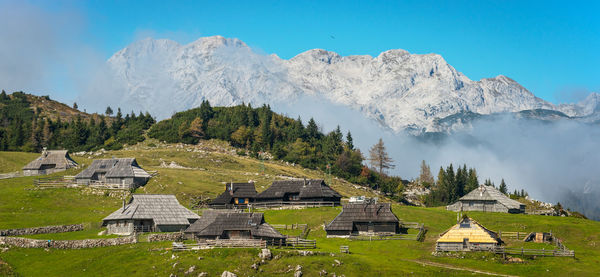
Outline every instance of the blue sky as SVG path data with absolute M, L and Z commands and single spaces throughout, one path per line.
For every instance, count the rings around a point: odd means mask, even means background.
M 61 23 L 72 31 L 60 33 L 70 48 L 85 48 L 95 52 L 101 59 L 106 59 L 135 40 L 146 37 L 167 38 L 186 43 L 203 36 L 219 35 L 239 38 L 251 46 L 266 53 L 274 53 L 283 58 L 289 58 L 308 49 L 321 48 L 336 52 L 342 55 L 367 54 L 374 56 L 385 50 L 400 48 L 413 53 L 437 53 L 442 55 L 449 63 L 473 80 L 502 74 L 513 78 L 538 96 L 555 103 L 578 100 L 591 91 L 600 92 L 600 21 L 598 17 L 600 1 L 410 1 L 142 1 L 32 1 L 29 6 Z M 57 73 L 49 77 L 49 82 L 62 90 L 58 94 L 72 95 L 75 85 L 70 85 L 69 74 L 59 74 L 69 69 L 60 69 L 60 62 L 55 61 L 53 67 Z

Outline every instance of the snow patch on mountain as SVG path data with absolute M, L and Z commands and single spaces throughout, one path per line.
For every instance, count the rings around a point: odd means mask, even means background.
M 395 131 L 408 130 L 416 133 L 440 131 L 434 122 L 449 116 L 469 112 L 480 114 L 508 113 L 526 110 L 542 109 L 559 111 L 571 117 L 598 117 L 600 96 L 594 93 L 580 103 L 555 105 L 537 97 L 515 81 L 502 75 L 477 81 L 471 80 L 446 62 L 439 54 L 411 54 L 403 49 L 388 50 L 375 57 L 365 55 L 341 56 L 337 53 L 320 49 L 309 50 L 287 60 L 271 55 L 260 54 L 240 40 L 214 36 L 202 38 L 185 45 L 166 39 L 146 39 L 133 43 L 115 54 L 108 61 L 108 65 L 124 92 L 118 100 L 120 105 L 139 110 L 147 110 L 161 118 L 169 117 L 174 112 L 196 107 L 204 100 L 208 100 L 214 105 L 235 105 L 243 102 L 257 105 L 283 101 L 289 104 L 299 97 L 318 96 L 334 103 L 348 106 L 379 122 Z

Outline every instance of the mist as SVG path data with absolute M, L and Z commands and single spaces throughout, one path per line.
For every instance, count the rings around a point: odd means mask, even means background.
M 559 202 L 564 206 L 583 213 L 590 218 L 600 220 L 600 178 L 600 126 L 582 123 L 571 120 L 563 120 L 552 122 L 515 118 L 511 115 L 500 116 L 473 122 L 471 128 L 451 134 L 438 141 L 426 141 L 404 133 L 395 133 L 376 122 L 363 116 L 360 112 L 344 106 L 334 104 L 323 98 L 309 96 L 300 98 L 292 104 L 276 103 L 272 105 L 275 110 L 293 117 L 300 116 L 305 124 L 313 116 L 325 133 L 331 131 L 339 125 L 345 135 L 347 131 L 351 132 L 356 146 L 367 156 L 370 147 L 382 138 L 396 166 L 390 173 L 409 180 L 418 177 L 420 162 L 424 159 L 431 167 L 435 177 L 440 167 L 446 167 L 451 163 L 456 167 L 464 164 L 477 169 L 480 183 L 489 178 L 497 185 L 504 179 L 510 191 L 525 189 L 533 199 L 555 204 Z

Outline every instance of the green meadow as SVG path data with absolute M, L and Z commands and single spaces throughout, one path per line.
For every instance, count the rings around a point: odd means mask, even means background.
M 424 223 L 427 229 L 424 240 L 353 241 L 339 238 L 326 238 L 323 224 L 329 222 L 341 211 L 341 207 L 312 208 L 293 210 L 264 210 L 267 223 L 280 224 L 305 223 L 311 228 L 307 239 L 317 240 L 316 255 L 304 256 L 293 250 L 272 249 L 275 258 L 260 265 L 258 271 L 250 267 L 259 262 L 258 249 L 219 249 L 179 252 L 169 251 L 170 242 L 141 242 L 137 244 L 79 250 L 0 248 L 0 276 L 155 276 L 184 275 L 190 267 L 195 266 L 194 276 L 206 271 L 210 276 L 219 276 L 225 269 L 241 276 L 291 276 L 296 265 L 301 265 L 304 276 L 318 276 L 322 269 L 331 275 L 360 276 L 466 276 L 494 274 L 524 276 L 597 276 L 600 271 L 600 222 L 576 218 L 472 212 L 468 215 L 493 231 L 546 232 L 550 231 L 563 241 L 564 245 L 576 252 L 576 258 L 554 257 L 524 257 L 522 263 L 506 263 L 501 256 L 488 253 L 464 253 L 436 256 L 432 255 L 437 237 L 456 222 L 456 213 L 446 211 L 443 207 L 429 208 L 394 205 L 392 210 L 403 221 Z M 274 180 L 283 176 L 315 178 L 329 178 L 321 172 L 274 161 L 261 161 L 244 156 L 238 156 L 235 150 L 220 142 L 203 142 L 198 146 L 162 144 L 152 140 L 117 151 L 109 151 L 98 156 L 92 155 L 72 156 L 78 163 L 88 165 L 93 158 L 136 157 L 142 167 L 158 174 L 146 185 L 135 192 L 175 194 L 183 206 L 192 207 L 193 203 L 214 197 L 224 189 L 224 182 L 256 181 L 257 190 L 262 191 Z M 39 190 L 33 186 L 34 176 L 0 180 L 0 229 L 83 223 L 86 229 L 78 232 L 27 236 L 32 238 L 62 240 L 113 237 L 99 236 L 101 220 L 120 206 L 122 199 L 109 194 L 80 188 Z M 34 158 L 37 154 L 12 152 L 0 152 L 0 172 L 14 172 Z M 371 193 L 335 177 L 331 186 L 346 197 L 357 195 L 375 196 Z M 551 245 L 505 240 L 508 247 L 551 248 Z M 55 174 L 55 177 L 76 175 L 82 168 Z M 350 254 L 341 254 L 339 250 L 342 245 L 350 246 Z M 168 165 L 172 162 L 184 168 L 167 168 L 160 166 L 164 163 Z M 298 229 L 282 233 L 297 236 Z

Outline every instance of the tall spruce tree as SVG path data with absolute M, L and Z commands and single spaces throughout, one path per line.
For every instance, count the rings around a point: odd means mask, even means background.
M 507 186 L 504 180 L 505 179 L 502 179 L 499 187 L 499 191 L 503 193 L 503 194 L 507 194 L 507 190 L 508 190 Z

